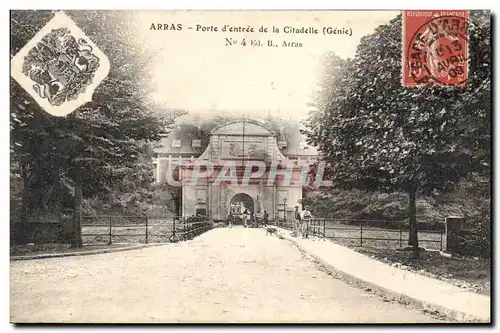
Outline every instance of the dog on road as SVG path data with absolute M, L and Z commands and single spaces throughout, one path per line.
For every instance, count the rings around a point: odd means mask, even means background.
M 266 230 L 266 236 L 269 235 L 276 234 L 277 232 L 277 228 L 275 227 L 267 227 Z

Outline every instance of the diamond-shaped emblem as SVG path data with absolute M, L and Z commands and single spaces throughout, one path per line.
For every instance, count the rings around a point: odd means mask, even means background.
M 38 103 L 48 113 L 55 116 L 65 116 L 91 100 L 93 92 L 109 73 L 110 63 L 106 56 L 76 25 L 64 12 L 58 12 L 11 60 L 11 75 Z

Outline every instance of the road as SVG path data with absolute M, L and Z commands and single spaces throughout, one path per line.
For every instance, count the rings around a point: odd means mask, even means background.
M 11 322 L 90 322 L 94 323 L 145 322 L 324 322 L 332 323 L 353 322 L 436 322 L 440 319 L 393 302 L 386 302 L 380 297 L 336 279 L 290 242 L 274 236 L 265 236 L 265 229 L 249 229 L 236 227 L 215 229 L 190 241 L 137 250 L 105 254 L 10 262 L 11 300 Z

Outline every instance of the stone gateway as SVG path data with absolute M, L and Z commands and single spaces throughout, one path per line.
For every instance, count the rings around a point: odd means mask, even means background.
M 209 216 L 214 220 L 225 220 L 229 214 L 238 215 L 246 210 L 257 215 L 267 212 L 270 219 L 291 218 L 294 206 L 300 205 L 302 198 L 302 187 L 309 165 L 316 161 L 317 153 L 303 141 L 299 132 L 299 126 L 289 127 L 282 133 L 276 133 L 264 124 L 257 121 L 247 119 L 231 121 L 217 127 L 210 132 L 208 141 L 204 148 L 196 135 L 190 135 L 190 143 L 185 138 L 189 131 L 182 130 L 172 133 L 165 145 L 165 150 L 160 152 L 156 161 L 157 181 L 165 182 L 173 178 L 173 183 L 181 187 L 181 216 L 190 216 L 200 214 Z M 181 148 L 191 143 L 191 149 L 184 149 L 184 155 Z M 190 157 L 186 158 L 186 153 L 192 153 Z

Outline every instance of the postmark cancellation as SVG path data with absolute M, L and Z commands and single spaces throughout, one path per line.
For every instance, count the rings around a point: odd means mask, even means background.
M 402 39 L 403 54 L 402 69 L 403 73 L 402 82 L 403 86 L 435 85 L 461 86 L 466 84 L 468 74 L 469 44 L 468 34 L 469 14 L 466 10 L 455 11 L 427 10 L 423 11 L 415 10 L 405 10 L 403 14 L 403 28 Z

